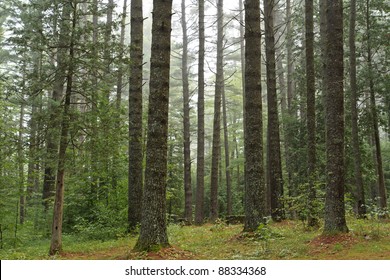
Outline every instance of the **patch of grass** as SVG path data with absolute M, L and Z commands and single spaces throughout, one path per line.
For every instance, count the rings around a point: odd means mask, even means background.
M 322 236 L 322 229 L 308 230 L 299 221 L 284 221 L 280 223 L 271 223 L 252 235 L 246 235 L 242 233 L 243 225 L 228 225 L 224 223 L 212 224 L 206 224 L 202 226 L 184 226 L 171 224 L 168 228 L 169 241 L 172 246 L 153 253 L 136 252 L 132 251 L 138 236 L 126 236 L 116 239 L 104 241 L 87 241 L 71 235 L 64 235 L 63 240 L 63 253 L 54 259 L 88 259 L 92 260 L 103 259 L 214 259 L 222 260 L 235 259 L 268 259 L 272 260 L 281 259 L 287 260 L 292 259 L 385 259 L 390 260 L 390 225 L 389 221 L 373 220 L 356 220 L 352 219 L 347 222 L 351 233 L 333 236 Z M 0 259 L 49 259 L 48 252 L 50 240 L 46 238 L 26 241 L 17 248 L 0 250 Z

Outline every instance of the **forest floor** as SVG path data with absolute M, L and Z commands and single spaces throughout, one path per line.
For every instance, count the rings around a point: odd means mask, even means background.
M 242 225 L 208 224 L 201 226 L 190 226 L 170 225 L 168 231 L 171 247 L 163 249 L 157 252 L 147 253 L 134 252 L 132 249 L 137 239 L 137 236 L 127 236 L 114 240 L 104 241 L 83 241 L 73 236 L 64 236 L 63 246 L 64 252 L 54 259 L 87 260 L 121 260 L 134 259 L 143 260 L 147 259 L 158 260 L 199 260 L 206 259 L 229 260 L 246 260 L 257 259 L 280 260 L 296 259 L 300 260 L 311 259 L 316 260 L 361 259 L 376 260 L 381 259 L 390 260 L 390 221 L 366 220 L 353 220 L 348 223 L 350 233 L 333 236 L 321 236 L 322 229 L 308 231 L 300 221 L 284 221 L 280 223 L 271 223 L 254 234 L 242 234 Z M 34 243 L 30 243 L 12 250 L 0 250 L 0 259 L 50 259 L 47 255 L 49 240 L 41 240 Z

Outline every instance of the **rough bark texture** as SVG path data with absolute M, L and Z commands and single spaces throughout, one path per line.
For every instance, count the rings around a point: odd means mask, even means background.
M 218 179 L 219 169 L 220 153 L 221 139 L 220 135 L 221 131 L 221 103 L 222 93 L 224 89 L 223 60 L 223 40 L 224 36 L 223 17 L 223 0 L 218 0 L 217 9 L 217 34 L 217 66 L 215 88 L 214 110 L 213 133 L 212 155 L 210 195 L 210 219 L 213 223 L 218 217 Z
M 64 192 L 64 178 L 65 172 L 66 150 L 67 149 L 69 136 L 68 135 L 70 123 L 70 110 L 73 81 L 73 76 L 74 68 L 73 64 L 74 56 L 74 35 L 77 19 L 77 3 L 67 2 L 64 9 L 68 19 L 73 9 L 71 32 L 69 47 L 69 52 L 67 68 L 65 100 L 62 116 L 60 131 L 60 140 L 58 158 L 58 164 L 56 182 L 56 189 L 54 207 L 52 228 L 51 243 L 49 253 L 50 255 L 54 255 L 62 251 L 62 228 L 63 214 Z
M 308 200 L 307 205 L 308 217 L 308 227 L 315 227 L 319 225 L 318 216 L 315 205 L 316 203 L 316 191 L 315 187 L 316 177 L 316 117 L 315 108 L 316 104 L 315 97 L 315 78 L 314 55 L 314 34 L 313 30 L 314 26 L 313 19 L 313 0 L 305 0 L 305 23 L 306 35 L 305 39 L 306 51 L 306 97 L 307 107 L 306 114 L 308 143 L 307 144 L 307 159 L 308 169 L 307 173 L 308 183 Z
M 244 140 L 245 154 L 245 220 L 244 231 L 255 231 L 262 222 L 265 215 L 265 196 L 266 194 L 263 165 L 263 136 L 261 82 L 261 66 L 260 62 L 261 52 L 260 7 L 259 0 L 247 0 L 245 3 L 245 100 L 244 110 L 246 131 Z
M 376 162 L 378 181 L 378 205 L 380 209 L 385 210 L 387 209 L 387 196 L 384 177 L 382 156 L 381 153 L 381 148 L 379 132 L 378 121 L 378 115 L 377 111 L 374 84 L 374 76 L 372 61 L 371 31 L 370 12 L 370 0 L 366 0 L 366 13 L 367 35 L 367 60 L 369 76 L 369 85 L 371 112 L 371 117 L 373 128 L 375 151 Z
M 130 66 L 129 107 L 129 162 L 128 185 L 128 225 L 130 231 L 134 230 L 141 221 L 142 198 L 143 178 L 143 155 L 142 148 L 143 144 L 142 139 L 142 87 L 143 83 L 142 79 L 143 53 L 143 17 L 142 0 L 131 0 L 131 35 L 130 58 L 131 62 Z
M 192 196 L 191 173 L 191 160 L 190 137 L 190 106 L 189 87 L 188 64 L 188 40 L 187 33 L 186 10 L 186 5 L 185 0 L 182 0 L 181 6 L 182 16 L 183 45 L 182 64 L 182 72 L 183 94 L 183 123 L 184 145 L 184 180 L 185 202 L 185 206 L 184 217 L 187 223 L 192 223 Z
M 350 16 L 349 39 L 349 43 L 350 57 L 349 61 L 350 67 L 350 87 L 351 93 L 350 97 L 351 115 L 352 139 L 352 145 L 354 160 L 354 167 L 355 181 L 356 187 L 355 194 L 356 206 L 358 217 L 362 218 L 365 217 L 366 212 L 365 201 L 365 196 L 363 182 L 362 171 L 361 162 L 362 164 L 359 142 L 358 119 L 358 111 L 357 107 L 358 97 L 357 89 L 356 66 L 356 44 L 355 42 L 356 38 L 355 34 L 356 22 L 356 0 L 350 0 Z
M 151 52 L 151 65 L 148 122 L 146 160 L 145 185 L 142 209 L 141 231 L 135 249 L 148 251 L 157 249 L 162 247 L 169 246 L 166 225 L 166 196 L 167 174 L 168 122 L 169 86 L 170 60 L 170 50 L 171 20 L 172 0 L 154 0 L 153 5 L 152 41 Z
M 326 152 L 327 158 L 326 169 L 327 179 L 325 203 L 325 215 L 324 234 L 328 234 L 348 231 L 345 218 L 344 193 L 345 178 L 344 155 L 344 129 L 343 74 L 343 9 L 341 0 L 328 1 L 326 5 L 325 60 L 326 68 L 325 72 L 326 114 Z
M 195 222 L 198 226 L 203 223 L 204 215 L 204 134 L 204 87 L 204 67 L 205 45 L 205 38 L 204 15 L 204 0 L 198 0 L 199 10 L 199 43 L 198 66 L 198 125 L 197 148 L 197 178 L 196 195 L 195 218 Z
M 275 50 L 274 23 L 274 8 L 275 4 L 274 0 L 266 0 L 264 3 L 265 25 L 266 60 L 267 86 L 268 115 L 267 152 L 267 164 L 268 178 L 271 200 L 271 216 L 274 221 L 279 221 L 284 218 L 282 201 L 283 195 L 283 180 L 281 163 L 280 138 L 278 112 L 278 104 L 276 90 L 276 73 Z

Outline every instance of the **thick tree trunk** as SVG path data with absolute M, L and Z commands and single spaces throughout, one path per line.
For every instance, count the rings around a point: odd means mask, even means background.
M 218 186 L 219 182 L 218 181 L 220 154 L 221 136 L 220 138 L 221 130 L 221 105 L 222 93 L 224 89 L 223 60 L 223 44 L 224 38 L 223 15 L 223 0 L 218 0 L 217 9 L 217 56 L 217 65 L 215 89 L 214 110 L 213 133 L 212 158 L 211 172 L 210 199 L 210 219 L 212 223 L 217 219 L 219 214 L 218 211 Z
M 274 25 L 274 8 L 275 4 L 274 0 L 264 0 L 265 26 L 266 46 L 267 90 L 268 112 L 267 155 L 267 165 L 268 177 L 271 200 L 271 215 L 274 221 L 279 221 L 284 218 L 283 209 L 283 180 L 281 164 L 280 139 L 277 96 L 276 89 L 276 73 L 275 50 Z
M 245 84 L 244 125 L 246 129 L 244 142 L 245 152 L 245 220 L 244 231 L 255 231 L 262 222 L 265 215 L 265 198 L 266 192 L 263 165 L 263 135 L 261 81 L 261 63 L 259 58 L 261 57 L 261 41 L 260 18 L 260 5 L 259 0 L 247 0 L 245 3 Z
M 142 198 L 143 186 L 143 157 L 142 126 L 142 95 L 143 77 L 142 73 L 143 61 L 143 17 L 142 0 L 131 0 L 131 35 L 130 58 L 131 62 L 130 67 L 129 108 L 129 164 L 128 187 L 128 221 L 129 231 L 133 231 L 141 221 Z
M 316 105 L 315 96 L 315 77 L 314 54 L 314 34 L 313 30 L 314 26 L 313 19 L 313 0 L 305 0 L 305 23 L 306 35 L 305 39 L 306 51 L 306 97 L 307 107 L 306 114 L 308 143 L 307 144 L 307 160 L 308 168 L 307 172 L 308 184 L 308 199 L 307 203 L 308 209 L 308 227 L 315 227 L 319 226 L 318 215 L 316 211 L 316 191 L 315 187 L 316 177 L 316 114 L 315 109 Z
M 166 200 L 167 170 L 168 122 L 169 88 L 170 58 L 171 19 L 172 1 L 162 0 L 153 0 L 153 17 L 152 32 L 151 63 L 148 123 L 145 180 L 145 187 L 142 208 L 142 216 L 140 236 L 134 248 L 138 250 L 147 251 L 155 250 L 159 248 L 169 246 L 166 225 Z
M 352 145 L 354 158 L 354 169 L 356 189 L 355 194 L 356 205 L 357 213 L 359 218 L 364 218 L 366 213 L 365 201 L 365 197 L 362 173 L 362 168 L 361 166 L 362 162 L 359 142 L 358 119 L 358 111 L 357 107 L 358 97 L 357 89 L 356 66 L 356 44 L 355 42 L 356 38 L 355 34 L 356 22 L 356 0 L 350 0 L 350 17 L 349 38 L 350 60 L 350 85 L 351 95 L 350 99 L 351 113 L 352 141 Z
M 66 151 L 68 144 L 69 136 L 68 136 L 70 124 L 70 110 L 74 69 L 74 40 L 77 18 L 77 3 L 67 2 L 64 8 L 64 14 L 68 16 L 64 19 L 69 19 L 73 8 L 72 25 L 70 33 L 69 54 L 67 66 L 68 69 L 66 79 L 67 80 L 65 96 L 65 101 L 62 114 L 60 140 L 58 158 L 58 165 L 56 181 L 56 189 L 54 207 L 52 228 L 51 243 L 49 253 L 50 255 L 54 255 L 62 251 L 62 228 L 63 214 L 64 192 L 64 177 L 65 173 Z
M 325 60 L 326 68 L 325 72 L 326 116 L 326 148 L 327 162 L 326 169 L 327 179 L 325 203 L 325 217 L 324 234 L 329 234 L 348 231 L 345 217 L 344 194 L 345 177 L 344 154 L 344 119 L 343 68 L 343 8 L 341 0 L 328 1 L 326 7 L 326 29 Z
M 191 173 L 191 160 L 190 137 L 190 110 L 189 85 L 188 62 L 188 40 L 187 33 L 186 10 L 186 5 L 185 0 L 182 0 L 181 7 L 182 15 L 182 19 L 183 43 L 182 66 L 183 97 L 183 117 L 184 151 L 184 180 L 185 202 L 185 206 L 184 217 L 187 223 L 192 223 L 192 196 Z
M 198 226 L 203 223 L 204 215 L 204 134 L 205 136 L 204 127 L 204 67 L 205 45 L 205 37 L 204 14 L 204 0 L 198 0 L 199 10 L 199 43 L 198 66 L 198 125 L 197 148 L 197 180 L 196 195 L 195 218 L 195 222 Z

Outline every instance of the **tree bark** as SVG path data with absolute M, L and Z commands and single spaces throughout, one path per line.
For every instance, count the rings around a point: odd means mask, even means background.
M 306 97 L 307 107 L 306 114 L 308 143 L 307 144 L 307 160 L 308 168 L 307 172 L 308 184 L 308 199 L 307 203 L 308 211 L 308 227 L 315 227 L 319 226 L 318 214 L 316 211 L 316 192 L 315 183 L 317 178 L 316 171 L 316 117 L 315 82 L 314 48 L 314 38 L 313 7 L 313 0 L 305 0 L 305 23 L 306 35 L 305 39 L 306 51 Z
M 204 138 L 205 134 L 204 129 L 204 93 L 205 89 L 204 80 L 204 67 L 205 45 L 205 37 L 204 14 L 204 0 L 198 0 L 199 12 L 199 43 L 198 66 L 198 124 L 197 147 L 197 180 L 196 195 L 195 218 L 195 223 L 198 225 L 202 224 L 204 219 L 204 148 Z
M 361 166 L 362 162 L 359 141 L 358 116 L 357 102 L 358 102 L 357 82 L 356 73 L 356 38 L 355 34 L 356 22 L 356 0 L 350 0 L 350 22 L 349 33 L 350 67 L 350 85 L 351 95 L 350 99 L 351 113 L 352 141 L 352 145 L 354 160 L 354 168 L 355 180 L 356 188 L 355 195 L 357 214 L 359 218 L 364 218 L 366 213 L 365 197 L 362 173 L 362 168 Z
M 223 42 L 224 38 L 223 15 L 223 0 L 218 0 L 217 9 L 217 63 L 216 61 L 217 66 L 215 87 L 214 108 L 213 135 L 212 156 L 210 194 L 210 219 L 212 223 L 217 219 L 219 214 L 218 211 L 218 186 L 219 182 L 218 181 L 220 154 L 220 150 L 221 142 L 220 138 L 221 130 L 221 105 L 222 93 L 224 89 L 223 60 Z
M 131 30 L 130 63 L 129 112 L 129 163 L 128 186 L 128 221 L 129 231 L 133 231 L 141 221 L 142 198 L 143 186 L 143 168 L 142 117 L 142 96 L 143 76 L 142 72 L 143 62 L 143 17 L 142 0 L 131 0 Z
M 267 165 L 268 177 L 271 200 L 271 216 L 274 221 L 279 221 L 284 218 L 282 201 L 283 197 L 283 180 L 281 164 L 280 139 L 277 96 L 276 91 L 276 73 L 275 50 L 274 23 L 274 8 L 275 4 L 274 0 L 266 0 L 264 3 L 265 25 L 266 46 L 267 90 L 268 111 L 267 156 Z
M 153 0 L 153 7 L 152 41 L 151 54 L 151 63 L 149 104 L 146 160 L 145 183 L 144 195 L 142 207 L 142 215 L 140 236 L 134 248 L 143 251 L 149 251 L 158 249 L 169 245 L 166 226 L 166 196 L 167 174 L 168 122 L 169 88 L 170 58 L 171 18 L 172 0 Z
M 188 56 L 188 38 L 187 33 L 186 10 L 186 5 L 185 0 L 182 0 L 181 4 L 182 18 L 183 43 L 182 66 L 183 99 L 183 120 L 184 152 L 184 180 L 185 202 L 185 206 L 184 217 L 187 223 L 192 223 L 192 196 L 191 173 L 191 165 L 190 132 L 190 102 L 189 91 Z
M 246 129 L 244 141 L 245 153 L 245 220 L 244 231 L 254 232 L 263 221 L 265 214 L 265 196 L 266 194 L 263 165 L 263 135 L 261 81 L 261 63 L 259 58 L 261 57 L 261 41 L 260 18 L 260 5 L 259 0 L 247 0 L 245 3 L 245 74 L 244 125 Z
M 348 232 L 345 216 L 344 195 L 345 176 L 344 155 L 344 123 L 343 66 L 343 8 L 341 0 L 327 1 L 326 5 L 325 62 L 326 67 L 325 74 L 326 128 L 326 153 L 327 157 L 326 168 L 327 180 L 325 202 L 325 215 L 324 234 L 330 234 L 342 232 Z

